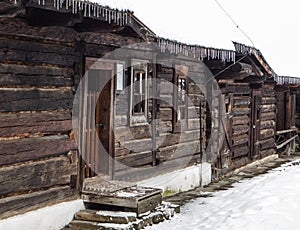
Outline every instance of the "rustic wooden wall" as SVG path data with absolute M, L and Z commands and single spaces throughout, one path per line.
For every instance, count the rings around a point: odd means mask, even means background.
M 259 149 L 260 157 L 265 157 L 276 153 L 275 147 L 276 117 L 276 99 L 274 87 L 274 83 L 273 82 L 269 83 L 265 82 L 267 83 L 263 84 L 262 90 L 261 111 L 261 117 L 259 143 Z
M 165 172 L 171 171 L 176 168 L 190 165 L 200 161 L 200 112 L 202 117 L 203 143 L 205 143 L 205 98 L 198 85 L 194 81 L 189 80 L 189 97 L 191 101 L 188 114 L 188 128 L 184 130 L 174 130 L 173 122 L 174 118 L 173 101 L 174 90 L 173 86 L 174 76 L 174 68 L 159 64 L 156 65 L 157 79 L 161 83 L 157 84 L 156 95 L 153 96 L 152 85 L 149 81 L 149 104 L 148 125 L 130 126 L 129 117 L 128 94 L 121 94 L 116 96 L 115 137 L 115 152 L 116 160 L 126 166 L 133 167 L 141 167 L 147 170 L 156 164 L 166 163 Z M 122 174 L 130 175 L 130 171 L 117 164 L 116 167 L 116 176 L 122 176 Z M 190 68 L 188 75 L 203 75 L 202 69 L 194 69 Z M 154 115 L 157 120 L 155 127 L 156 133 L 152 136 L 153 128 L 151 122 Z M 155 174 L 153 171 L 148 177 Z M 186 165 L 180 163 L 186 161 Z M 180 64 L 190 64 L 188 62 Z M 154 77 L 150 73 L 150 77 Z M 146 174 L 140 173 L 144 176 Z
M 22 213 L 39 207 L 73 199 L 78 196 L 77 182 L 78 164 L 78 157 L 77 148 L 71 132 L 71 113 L 74 91 L 74 66 L 78 65 L 78 54 L 76 50 L 76 33 L 71 29 L 59 27 L 39 28 L 30 27 L 22 20 L 11 18 L 0 18 L 0 109 L 0 218 Z
M 248 163 L 256 159 L 262 158 L 272 154 L 276 153 L 275 148 L 275 122 L 276 100 L 275 96 L 274 83 L 266 83 L 253 87 L 248 83 L 235 83 L 231 82 L 226 84 L 220 83 L 221 88 L 225 103 L 225 120 L 224 118 L 225 139 L 222 148 L 220 148 L 219 156 L 215 164 L 214 176 L 217 177 L 222 174 Z

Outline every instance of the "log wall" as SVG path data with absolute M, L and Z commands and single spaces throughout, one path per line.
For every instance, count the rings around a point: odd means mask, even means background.
M 175 68 L 160 64 L 156 66 L 157 72 L 156 78 L 159 83 L 153 96 L 152 82 L 149 82 L 149 99 L 148 124 L 135 126 L 130 124 L 129 107 L 129 95 L 125 93 L 116 96 L 115 129 L 115 151 L 116 161 L 124 165 L 116 164 L 116 177 L 126 174 L 131 175 L 130 170 L 126 166 L 130 167 L 150 169 L 153 165 L 167 163 L 168 167 L 165 168 L 165 172 L 171 171 L 177 168 L 182 168 L 200 161 L 200 117 L 202 117 L 201 125 L 203 133 L 202 140 L 205 144 L 205 98 L 198 85 L 194 81 L 189 81 L 188 85 L 190 102 L 188 106 L 188 113 L 187 126 L 181 131 L 181 125 L 177 124 L 174 117 L 175 110 L 174 107 L 174 78 Z M 198 70 L 189 70 L 188 74 L 200 76 L 203 72 L 201 68 Z M 155 116 L 155 129 L 153 129 L 153 121 L 152 116 Z M 189 64 L 183 61 L 181 64 Z M 146 176 L 153 176 L 153 173 Z M 184 161 L 186 165 L 182 165 Z M 146 174 L 140 173 L 144 176 Z M 154 134 L 151 133 L 155 130 Z
M 79 194 L 77 177 L 79 169 L 77 147 L 72 134 L 71 114 L 74 92 L 74 77 L 77 73 L 73 70 L 78 63 L 79 58 L 76 49 L 75 31 L 68 28 L 58 27 L 40 28 L 30 27 L 22 20 L 10 18 L 0 18 L 0 109 L 0 219 L 64 201 L 75 199 Z

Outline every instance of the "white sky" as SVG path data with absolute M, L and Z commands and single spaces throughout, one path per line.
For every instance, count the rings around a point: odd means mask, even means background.
M 236 27 L 218 6 L 215 0 L 187 0 L 183 1 L 169 0 L 94 0 L 101 4 L 122 9 L 126 8 L 132 10 L 138 18 L 159 36 L 180 41 L 186 43 L 221 48 L 234 49 L 233 45 L 230 41 L 235 41 L 249 45 L 253 45 Z M 300 27 L 300 1 L 296 0 L 253 0 L 249 1 L 233 0 L 217 0 L 238 24 L 242 30 L 246 32 L 252 39 L 256 48 L 260 49 L 267 61 L 277 74 L 282 75 L 300 77 L 300 64 L 298 58 L 300 54 L 300 47 L 298 43 L 300 40 L 300 35 L 299 31 Z

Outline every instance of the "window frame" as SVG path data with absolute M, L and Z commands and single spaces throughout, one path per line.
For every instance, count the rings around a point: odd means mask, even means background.
M 173 99 L 173 107 L 174 105 L 173 114 L 173 120 L 172 118 L 173 126 L 173 132 L 180 132 L 180 131 L 188 129 L 188 119 L 189 121 L 188 115 L 188 111 L 189 107 L 188 104 L 189 88 L 188 71 L 188 67 L 183 65 L 176 65 L 174 66 L 173 79 L 173 83 L 174 85 L 173 90 L 174 94 Z M 179 118 L 178 114 L 179 110 L 178 100 L 179 96 L 179 87 L 178 83 L 180 78 L 185 80 L 185 88 L 186 86 L 185 93 L 185 99 L 184 103 L 185 111 L 184 118 L 180 119 Z
M 148 109 L 149 104 L 148 99 L 149 101 L 149 87 L 148 78 L 149 62 L 148 60 L 136 59 L 132 59 L 131 61 L 130 74 L 130 97 L 129 110 L 129 114 L 130 126 L 135 126 L 144 125 L 148 124 L 148 115 L 149 107 Z M 135 73 L 139 74 L 143 72 L 145 73 L 144 79 L 141 83 L 144 85 L 142 87 L 145 91 L 141 94 L 144 95 L 143 102 L 144 100 L 144 111 L 141 113 L 135 113 L 134 110 L 134 92 L 135 88 L 134 83 L 134 79 Z

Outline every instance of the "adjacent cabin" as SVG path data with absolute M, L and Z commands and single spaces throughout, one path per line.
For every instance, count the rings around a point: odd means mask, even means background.
M 176 189 L 184 190 L 203 185 L 235 168 L 276 153 L 276 131 L 294 129 L 298 108 L 298 89 L 276 85 L 275 74 L 259 50 L 234 42 L 235 50 L 226 50 L 186 44 L 158 37 L 130 11 L 121 11 L 85 1 L 21 0 L 14 1 L 5 0 L 0 3 L 0 183 L 0 219 L 63 202 L 79 199 L 87 179 L 105 175 L 114 180 L 120 180 L 160 187 L 162 182 L 169 182 L 163 175 L 176 174 Z M 289 108 L 285 115 L 281 115 L 282 108 Z

